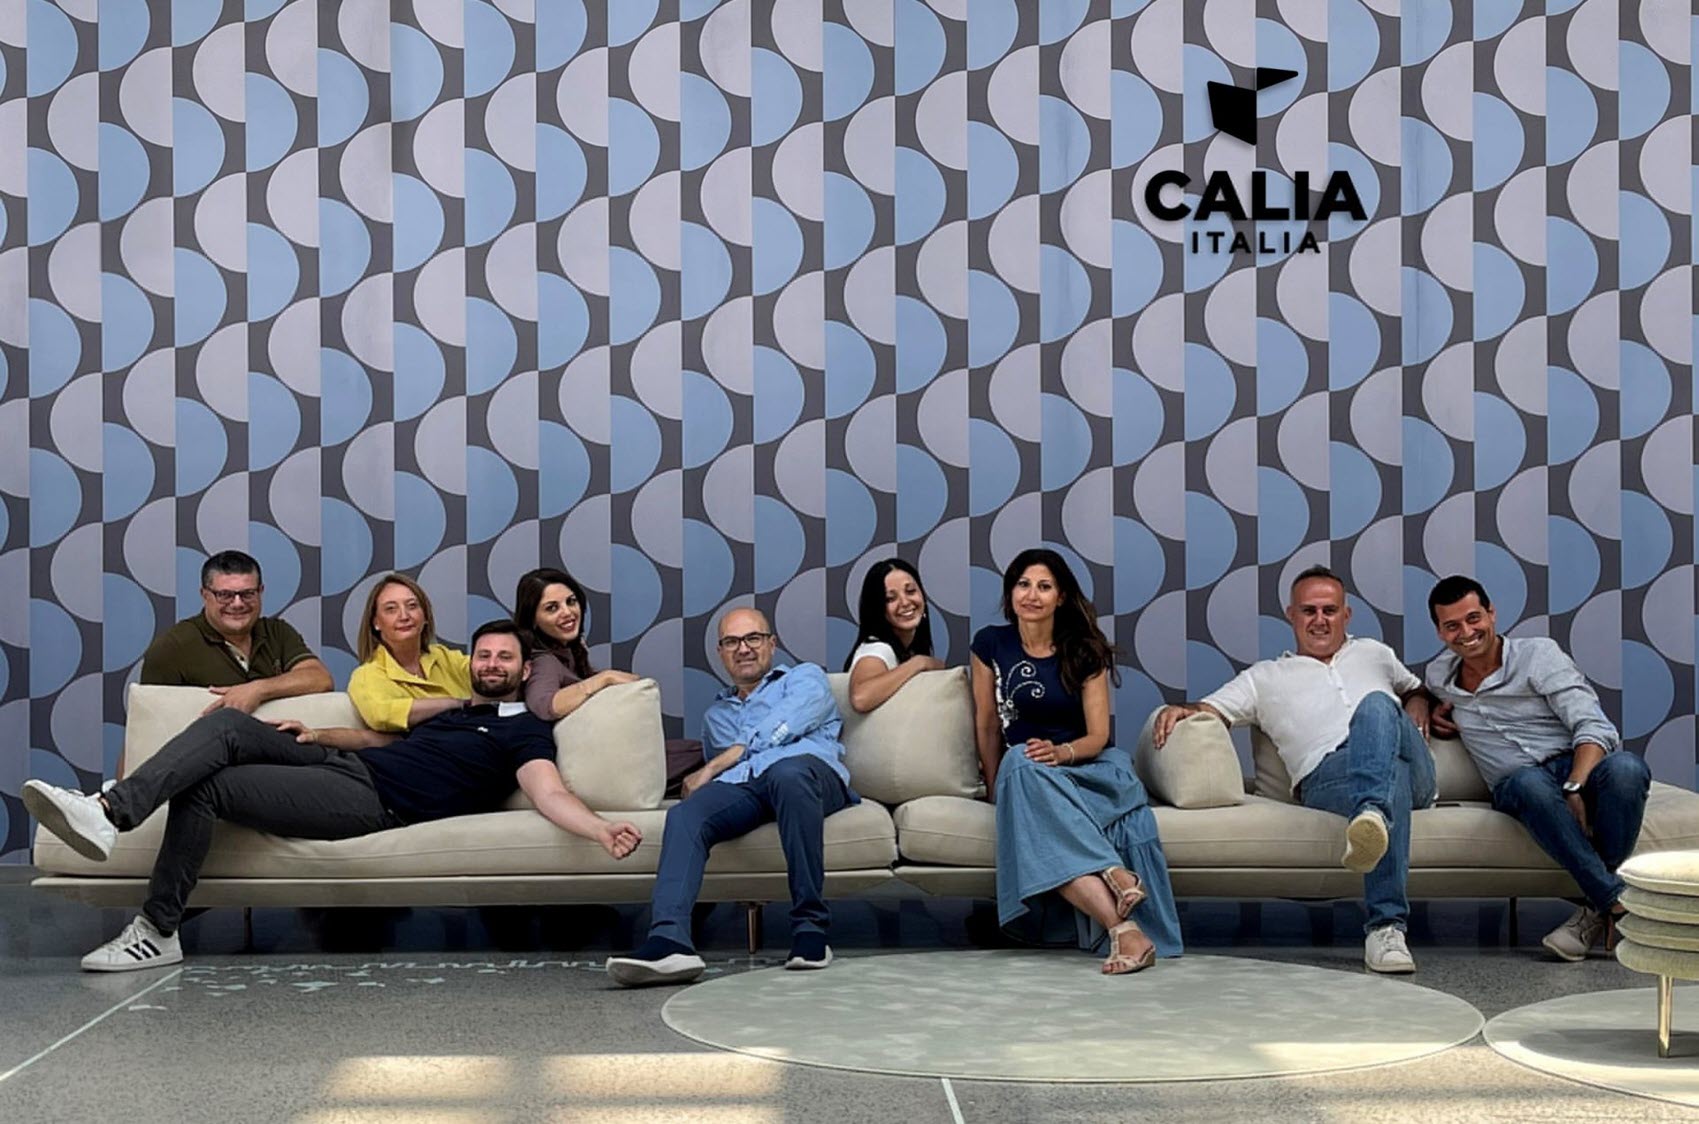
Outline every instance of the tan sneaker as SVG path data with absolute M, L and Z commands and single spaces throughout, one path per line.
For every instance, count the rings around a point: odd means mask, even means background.
M 1341 861 L 1345 868 L 1359 874 L 1365 874 L 1374 869 L 1385 855 L 1389 845 L 1389 834 L 1386 821 L 1380 812 L 1372 808 L 1366 808 L 1349 821 L 1346 831 L 1346 849 Z
M 1567 962 L 1577 962 L 1585 959 L 1592 947 L 1599 943 L 1606 930 L 1606 916 L 1588 906 L 1580 906 L 1566 921 L 1542 938 L 1542 945 L 1560 959 Z

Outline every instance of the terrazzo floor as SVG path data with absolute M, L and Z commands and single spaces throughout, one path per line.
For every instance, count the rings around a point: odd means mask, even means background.
M 1391 1066 L 1310 1076 L 1144 1085 L 1050 1085 L 882 1076 L 775 1063 L 706 1049 L 666 1028 L 659 1014 L 671 991 L 615 990 L 599 969 L 607 952 L 629 948 L 647 913 L 640 908 L 365 911 L 255 910 L 253 946 L 246 948 L 240 911 L 214 910 L 186 925 L 184 967 L 107 977 L 78 972 L 79 955 L 121 927 L 125 912 L 89 908 L 29 890 L 26 870 L 0 870 L 0 1121 L 561 1122 L 875 1120 L 977 1124 L 988 1121 L 1526 1121 L 1593 1120 L 1699 1121 L 1699 1110 L 1588 1087 L 1517 1066 L 1477 1039 L 1439 1054 Z M 1569 911 L 1559 902 L 1522 902 L 1520 948 L 1504 945 L 1505 902 L 1419 904 L 1410 933 L 1421 985 L 1461 997 L 1487 1017 L 1550 997 L 1639 986 L 1641 979 L 1603 956 L 1572 966 L 1547 959 L 1536 940 Z M 1192 951 L 1359 972 L 1361 915 L 1355 904 L 1187 902 L 1182 914 Z M 987 919 L 969 903 L 887 899 L 839 904 L 832 939 L 841 956 L 863 956 L 889 950 L 980 947 Z M 771 965 L 784 951 L 781 943 L 754 960 L 742 954 L 742 912 L 721 906 L 702 919 L 700 935 L 715 975 Z M 783 910 L 768 909 L 771 941 L 782 942 Z

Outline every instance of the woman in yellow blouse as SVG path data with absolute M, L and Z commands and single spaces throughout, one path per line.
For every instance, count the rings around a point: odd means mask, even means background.
M 418 583 L 404 574 L 390 573 L 374 586 L 364 609 L 364 626 L 357 642 L 362 663 L 352 674 L 347 692 L 366 724 L 375 731 L 402 732 L 440 713 L 465 706 L 472 693 L 468 655 L 436 642 L 430 598 Z

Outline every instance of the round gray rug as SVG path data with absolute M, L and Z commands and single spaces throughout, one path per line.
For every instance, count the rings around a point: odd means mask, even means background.
M 1385 977 L 1233 957 L 1185 956 L 1129 977 L 1103 977 L 1094 958 L 1062 951 L 997 950 L 924 952 L 839 959 L 826 971 L 798 972 L 771 969 L 729 976 L 686 989 L 666 1002 L 662 1016 L 670 1028 L 703 1044 L 780 1061 L 887 1074 L 1035 1082 L 1157 1082 L 1272 1076 L 1360 1068 L 1416 1059 L 1467 1041 L 1482 1029 L 1481 1013 L 1461 999 Z
M 1699 987 L 1678 987 L 1675 994 L 1671 1057 L 1657 1058 L 1657 1006 L 1655 986 L 1566 996 L 1510 1010 L 1489 1021 L 1483 1034 L 1488 1043 L 1499 1055 L 1533 1069 L 1586 1084 L 1699 1108 Z

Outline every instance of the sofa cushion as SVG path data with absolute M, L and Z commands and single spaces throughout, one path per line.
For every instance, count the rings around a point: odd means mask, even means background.
M 205 878 L 411 878 L 549 874 L 654 874 L 666 817 L 662 810 L 636 811 L 608 817 L 634 822 L 645 838 L 639 849 L 624 860 L 613 860 L 595 843 L 557 828 L 534 811 L 522 810 L 453 817 L 334 842 L 283 838 L 220 822 L 201 875 Z M 37 832 L 34 863 L 45 874 L 146 878 L 162 838 L 167 814 L 162 808 L 135 830 L 121 834 L 110 858 L 101 864 L 85 859 L 47 832 Z M 862 870 L 888 867 L 895 859 L 895 830 L 888 812 L 878 804 L 864 800 L 827 818 L 825 828 L 826 870 Z M 706 869 L 711 873 L 782 872 L 786 869 L 775 825 L 768 824 L 745 836 L 715 846 Z
M 1655 853 L 1638 853 L 1622 864 L 1618 872 L 1625 882 L 1638 889 L 1668 895 L 1699 897 L 1699 852 L 1688 850 L 1675 850 Z
M 955 796 L 929 796 L 906 802 L 895 809 L 893 816 L 897 832 L 898 848 L 904 859 L 913 863 L 951 866 L 994 867 L 996 839 L 995 807 L 986 801 Z
M 983 793 L 974 735 L 972 697 L 965 667 L 918 673 L 882 705 L 863 716 L 849 706 L 849 674 L 839 672 L 828 677 L 843 721 L 842 740 L 853 789 L 860 794 L 893 805 L 925 796 L 951 796 L 971 798 Z
M 127 774 L 156 753 L 165 743 L 196 720 L 214 697 L 207 689 L 195 687 L 133 684 L 128 689 L 123 773 Z M 256 717 L 270 720 L 295 719 L 314 727 L 343 727 L 364 728 L 364 724 L 346 694 L 340 691 L 299 696 L 267 702 L 254 711 Z
M 1699 953 L 1651 947 L 1632 939 L 1625 938 L 1619 942 L 1615 951 L 1617 959 L 1623 966 L 1639 972 L 1681 979 L 1699 979 Z
M 1155 749 L 1152 730 L 1159 710 L 1152 713 L 1141 732 L 1133 758 L 1135 770 L 1153 802 L 1184 808 L 1204 808 L 1238 805 L 1245 797 L 1241 766 L 1226 725 L 1211 715 L 1194 715 L 1178 722 L 1162 750 Z
M 1343 854 L 1343 818 L 1265 797 L 1248 796 L 1241 805 L 1204 809 L 1154 808 L 1168 864 L 1173 869 L 1248 868 L 1335 868 Z M 1443 806 L 1412 814 L 1412 867 L 1418 869 L 1471 868 L 1557 870 L 1557 866 L 1514 819 L 1478 802 Z M 996 845 L 995 808 L 988 803 L 957 798 L 933 797 L 906 802 L 894 811 L 899 848 L 906 861 L 947 866 L 994 866 Z M 1637 851 L 1699 846 L 1699 795 L 1666 784 L 1653 784 Z
M 1458 739 L 1431 738 L 1428 744 L 1434 760 L 1438 798 L 1441 802 L 1490 801 L 1490 791 L 1474 762 Z M 1291 782 L 1288 772 L 1273 743 L 1259 727 L 1251 730 L 1255 776 L 1254 790 L 1257 795 L 1289 803 L 1297 803 L 1291 793 Z
M 1641 917 L 1630 913 L 1621 917 L 1616 923 L 1619 932 L 1643 946 L 1699 953 L 1699 925 L 1670 922 Z
M 665 745 L 658 684 L 651 678 L 603 688 L 554 726 L 558 766 L 567 785 L 593 809 L 614 811 L 658 809 L 666 786 Z
M 1635 916 L 1692 927 L 1699 932 L 1699 898 L 1687 895 L 1667 894 L 1640 889 L 1630 886 L 1623 891 L 1619 900 L 1629 912 Z

